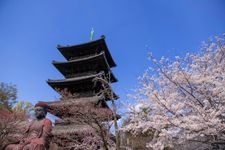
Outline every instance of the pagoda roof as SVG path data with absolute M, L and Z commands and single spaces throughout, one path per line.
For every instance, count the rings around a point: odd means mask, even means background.
M 64 46 L 58 45 L 57 48 L 66 59 L 69 60 L 76 58 L 83 57 L 87 55 L 92 55 L 96 53 L 99 53 L 103 51 L 105 52 L 106 58 L 110 66 L 111 67 L 115 67 L 116 65 L 109 51 L 105 41 L 105 37 L 103 35 L 100 39 L 96 40 L 95 40 L 81 44 L 76 45 Z
M 71 99 L 66 101 L 60 100 L 62 101 L 45 102 L 49 107 L 48 112 L 58 117 L 64 119 L 62 118 L 73 117 L 74 114 L 73 114 L 75 110 L 80 111 L 84 110 L 79 108 L 81 107 L 85 107 L 92 108 L 103 109 L 109 111 L 111 111 L 106 102 L 101 100 L 103 98 L 96 96 L 92 96 L 94 97 L 83 98 L 75 99 L 77 100 Z M 73 109 L 72 111 L 70 110 Z M 107 110 L 108 109 L 110 110 Z
M 60 83 L 60 84 L 62 83 L 69 84 L 73 82 L 86 81 L 86 80 L 88 81 L 94 79 L 96 77 L 101 77 L 99 76 L 104 75 L 104 72 L 100 72 L 96 74 L 93 74 L 85 76 L 76 77 L 72 78 L 64 79 L 54 80 L 50 79 L 49 78 L 47 82 L 50 84 L 54 84 L 55 82 L 55 84 Z M 111 71 L 110 73 L 111 79 L 110 79 L 112 83 L 119 81 L 115 78 L 115 77 Z
M 72 84 L 77 82 L 81 82 L 90 81 L 90 79 L 92 83 L 92 80 L 96 77 L 101 77 L 101 75 L 104 75 L 104 72 L 100 72 L 96 74 L 94 74 L 83 76 L 76 77 L 72 78 L 62 79 L 56 80 L 48 79 L 47 83 L 51 85 L 52 85 L 56 84 L 55 85 L 59 83 L 60 84 Z M 119 81 L 115 78 L 115 77 L 111 71 L 110 73 L 111 79 L 110 79 L 112 83 Z
M 100 105 L 96 103 L 86 101 L 85 103 L 83 100 L 83 102 L 75 100 L 76 101 L 72 100 L 68 101 L 62 101 L 48 102 L 44 102 L 49 106 L 48 108 L 48 112 L 62 119 L 63 120 L 62 123 L 65 124 L 74 122 L 75 123 L 82 123 L 82 121 L 90 121 L 91 123 L 91 120 L 96 119 L 103 121 L 108 121 L 113 119 L 113 112 L 108 106 L 105 101 L 100 101 L 102 102 L 104 102 Z M 93 96 L 93 99 L 95 99 L 99 100 L 98 99 L 97 95 L 95 98 Z M 120 119 L 120 115 L 117 115 L 117 119 Z
M 87 102 L 88 103 L 98 104 L 99 101 L 104 100 L 104 96 L 102 93 L 101 95 L 97 95 L 90 97 L 73 98 L 69 97 L 67 100 L 67 98 L 63 98 L 59 100 L 53 101 L 44 102 L 45 103 L 49 106 L 53 107 L 57 107 L 62 104 L 64 105 L 68 105 L 68 106 L 72 104 L 85 103 Z M 108 108 L 107 104 L 105 105 L 104 105 L 101 107 Z M 42 102 L 43 101 L 40 101 L 38 102 Z
M 102 87 L 102 83 L 98 82 L 95 84 L 93 80 L 97 77 L 102 77 L 100 76 L 104 75 L 104 72 L 100 72 L 100 73 L 84 76 L 77 77 L 65 79 L 57 80 L 50 80 L 50 79 L 46 82 L 55 90 L 62 90 L 66 89 L 71 93 L 75 93 L 86 92 L 96 90 L 98 93 L 99 91 Z M 111 76 L 111 82 L 117 82 L 117 80 L 111 72 L 109 73 L 111 73 L 110 78 Z
M 94 55 L 88 57 L 76 59 L 64 62 L 56 61 L 54 61 L 52 62 L 55 67 L 66 77 L 71 74 L 75 76 L 86 72 L 98 72 L 103 71 L 106 73 L 108 73 L 110 71 L 110 67 L 106 59 L 105 53 L 104 52 L 100 52 L 102 53 Z

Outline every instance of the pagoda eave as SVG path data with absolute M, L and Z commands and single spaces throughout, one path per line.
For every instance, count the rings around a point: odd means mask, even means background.
M 61 92 L 65 90 L 67 90 L 69 93 L 77 95 L 76 97 L 80 97 L 85 95 L 86 93 L 88 97 L 93 96 L 99 93 L 100 94 L 103 89 L 103 85 L 106 84 L 99 81 L 97 79 L 95 83 L 94 79 L 97 77 L 101 78 L 102 75 L 104 75 L 104 72 L 100 72 L 100 73 L 94 75 L 86 76 L 79 77 L 66 79 L 56 80 L 48 80 L 47 83 L 55 90 L 60 94 L 62 94 Z M 110 100 L 112 99 L 111 96 L 104 92 L 105 100 Z M 113 94 L 113 99 L 117 99 L 118 97 L 112 90 Z M 116 79 L 113 81 L 111 82 L 116 82 Z M 112 75 L 111 77 L 113 77 Z M 110 84 L 109 82 L 108 84 Z
M 108 65 L 107 61 L 105 57 L 105 52 L 101 52 L 101 53 L 89 56 L 90 57 L 87 57 L 76 59 L 71 60 L 67 61 L 61 61 L 63 62 L 57 61 L 53 61 L 53 65 L 61 65 L 75 63 L 83 62 L 84 63 L 85 62 L 86 63 L 92 60 L 99 59 L 103 59 L 101 58 L 105 59 L 105 60 L 107 64 Z
M 64 79 L 56 80 L 49 79 L 48 78 L 47 83 L 52 86 L 57 85 L 62 85 L 77 84 L 86 82 L 90 83 L 94 83 L 93 80 L 93 79 L 99 77 L 100 79 L 103 74 L 104 76 L 104 72 L 101 72 L 97 74 L 77 77 Z M 111 71 L 111 76 L 110 74 L 111 79 L 111 83 L 113 83 L 118 81 L 115 77 Z
M 105 101 L 101 101 L 103 103 L 101 104 L 99 103 L 100 101 L 98 102 L 90 102 L 86 100 L 87 101 L 80 102 L 82 101 L 72 100 L 68 101 L 64 100 L 65 101 L 60 100 L 62 101 L 49 102 L 45 102 L 48 106 L 48 112 L 66 121 L 69 120 L 66 118 L 72 118 L 72 120 L 77 120 L 84 117 L 83 115 L 96 118 L 97 117 L 103 121 L 104 120 L 106 121 L 107 119 L 112 118 L 113 114 L 112 110 L 109 108 Z M 98 97 L 97 96 L 92 98 L 96 100 L 97 101 L 98 101 Z
M 97 72 L 104 71 L 106 75 L 110 70 L 110 67 L 106 59 L 105 54 L 104 52 L 101 53 L 96 55 L 90 56 L 86 58 L 82 58 L 75 60 L 66 61 L 66 62 L 53 61 L 52 63 L 66 78 L 68 75 L 69 74 L 80 74 L 84 72 Z

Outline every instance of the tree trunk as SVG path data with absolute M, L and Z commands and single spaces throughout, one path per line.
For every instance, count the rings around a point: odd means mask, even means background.
M 112 100 L 113 114 L 114 120 L 114 124 L 116 139 L 116 150 L 119 150 L 120 148 L 120 139 L 119 130 L 117 122 L 117 121 L 116 106 L 113 98 Z

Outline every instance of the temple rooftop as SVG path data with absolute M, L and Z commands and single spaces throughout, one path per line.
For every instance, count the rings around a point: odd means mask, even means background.
M 103 83 L 97 81 L 96 84 L 93 80 L 97 77 L 101 78 L 102 75 L 104 75 L 104 72 L 99 72 L 101 73 L 95 74 L 71 78 L 58 80 L 50 80 L 50 78 L 47 82 L 50 86 L 60 94 L 60 91 L 65 89 L 69 90 L 67 91 L 74 94 L 78 96 L 76 97 L 81 97 L 86 95 L 86 97 L 89 97 L 94 95 L 100 92 L 103 88 Z M 113 74 L 111 72 L 110 78 L 111 76 L 111 81 L 112 83 L 117 81 L 117 80 Z M 105 98 L 105 100 L 109 100 L 110 98 L 106 93 Z M 113 92 L 115 99 L 116 99 L 119 97 Z
M 64 46 L 58 45 L 57 48 L 61 53 L 67 60 L 71 60 L 76 58 L 83 57 L 94 54 L 99 53 L 102 51 L 104 51 L 109 64 L 111 67 L 115 67 L 116 65 L 109 51 L 105 41 L 105 37 L 104 36 L 97 40 L 95 40 L 81 44 L 68 46 Z
M 74 60 L 66 61 L 62 62 L 58 61 L 53 61 L 52 63 L 67 79 L 68 75 L 80 76 L 78 75 L 87 72 L 98 72 L 103 71 L 106 73 L 108 73 L 110 71 L 110 67 L 106 59 L 104 51 L 99 54 L 93 55 L 88 57 L 76 59 Z
M 68 84 L 78 84 L 84 82 L 93 82 L 92 80 L 97 77 L 101 77 L 101 76 L 106 74 L 104 72 L 100 72 L 96 74 L 94 74 L 83 76 L 75 77 L 71 78 L 63 79 L 54 80 L 50 79 L 47 80 L 47 83 L 52 86 L 60 84 L 62 85 L 65 84 L 65 85 Z M 108 72 L 110 73 L 110 82 L 113 83 L 118 81 L 115 77 L 112 72 Z

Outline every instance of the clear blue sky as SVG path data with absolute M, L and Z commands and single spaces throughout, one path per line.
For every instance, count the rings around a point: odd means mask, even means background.
M 114 88 L 122 100 L 126 99 L 126 94 L 137 86 L 138 82 L 137 78 L 147 69 L 149 62 L 147 58 L 147 53 L 151 50 L 156 57 L 166 56 L 172 58 L 176 55 L 183 55 L 187 52 L 192 52 L 198 50 L 203 40 L 206 40 L 210 36 L 221 34 L 225 31 L 225 0 L 107 0 L 30 0 L 0 0 L 0 81 L 3 82 L 16 84 L 18 89 L 18 100 L 26 100 L 34 103 L 40 100 L 50 101 L 56 99 L 58 95 L 46 82 L 47 79 L 58 79 L 63 77 L 55 68 L 51 63 L 54 60 L 65 60 L 56 48 L 56 44 L 67 45 L 88 42 L 91 28 L 95 28 L 95 40 L 104 34 L 111 53 L 118 66 L 112 70 L 117 78 L 120 81 L 114 85 Z

